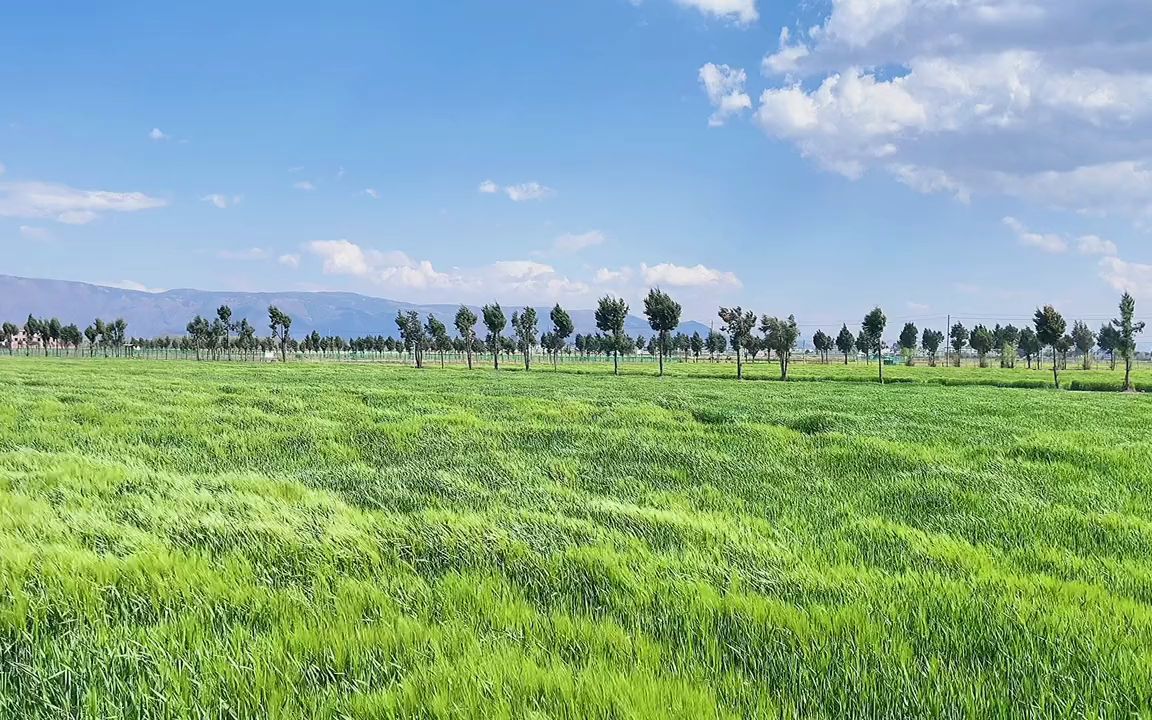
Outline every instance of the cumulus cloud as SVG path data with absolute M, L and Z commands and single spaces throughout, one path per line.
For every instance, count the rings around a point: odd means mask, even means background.
M 294 182 L 292 188 L 303 191 L 311 191 L 315 190 L 315 185 L 310 181 L 305 180 Z
M 294 269 L 299 267 L 300 261 L 300 254 L 283 254 L 278 257 L 278 263 L 280 264 Z
M 1077 239 L 1077 248 L 1080 254 L 1089 255 L 1097 255 L 1114 256 L 1118 254 L 1118 247 L 1111 241 L 1103 239 L 1095 235 L 1084 235 Z
M 170 136 L 163 132 L 158 128 L 154 127 L 148 134 L 149 138 L 154 141 L 162 141 L 170 139 Z
M 225 209 L 240 204 L 244 198 L 240 195 L 236 195 L 230 196 L 218 193 L 214 193 L 202 197 L 200 201 L 208 203 L 220 209 Z
M 363 194 L 373 199 L 378 199 L 381 197 L 381 193 L 377 190 L 373 188 L 367 188 L 363 190 Z
M 150 287 L 136 281 L 130 280 L 121 280 L 119 281 L 112 281 L 97 283 L 103 286 L 148 293 L 161 293 L 166 292 L 166 289 Z
M 768 80 L 755 109 L 755 120 L 768 135 L 794 144 L 801 154 L 824 168 L 855 179 L 872 170 L 888 173 L 918 192 L 947 192 L 963 200 L 975 193 L 1009 195 L 1049 206 L 1097 214 L 1115 213 L 1152 218 L 1152 35 L 1152 6 L 1143 0 L 964 0 L 832 0 L 825 19 L 806 31 L 781 30 L 777 48 L 765 57 L 760 68 Z M 715 92 L 704 88 L 716 109 Z
M 133 212 L 166 206 L 167 201 L 138 192 L 118 192 L 76 189 L 63 184 L 30 181 L 24 182 L 0 183 L 0 217 L 51 219 L 67 224 L 86 224 L 98 218 L 102 213 L 119 212 Z
M 595 283 L 606 285 L 616 285 L 626 283 L 631 280 L 633 273 L 630 267 L 622 267 L 617 269 L 601 268 L 596 271 L 594 277 Z
M 678 5 L 697 10 L 702 13 L 716 17 L 731 20 L 740 24 L 751 24 L 758 20 L 759 16 L 755 0 L 674 0 Z
M 578 234 L 566 234 L 556 238 L 553 244 L 553 249 L 558 252 L 573 253 L 592 247 L 603 244 L 606 240 L 605 234 L 598 230 L 592 230 L 587 232 Z
M 1019 242 L 1023 245 L 1037 248 L 1047 253 L 1062 253 L 1068 250 L 1068 243 L 1061 235 L 1050 233 L 1044 234 L 1031 232 L 1022 222 L 1011 216 L 1003 218 L 1003 223 L 1015 233 Z
M 234 261 L 248 261 L 263 260 L 269 257 L 268 251 L 262 248 L 255 247 L 238 250 L 220 250 L 215 254 L 218 259 Z
M 498 296 L 509 301 L 539 301 L 586 295 L 591 291 L 588 284 L 570 279 L 550 265 L 532 260 L 506 260 L 466 269 L 454 268 L 447 270 L 438 269 L 429 260 L 417 260 L 400 251 L 386 252 L 364 247 L 344 239 L 311 242 L 306 247 L 307 251 L 320 259 L 324 274 L 352 276 L 381 287 L 416 291 L 426 296 L 430 293 L 439 300 L 483 299 Z
M 715 110 L 708 122 L 710 127 L 722 126 L 728 118 L 752 107 L 751 99 L 744 89 L 748 77 L 743 69 L 734 69 L 727 65 L 719 65 L 708 63 L 701 67 L 698 74 L 699 80 Z
M 1134 295 L 1144 298 L 1152 298 L 1152 265 L 1125 261 L 1117 257 L 1105 257 L 1100 260 L 1099 267 L 1100 277 L 1113 289 L 1120 292 L 1130 292 Z
M 544 199 L 552 197 L 556 194 L 553 189 L 535 182 L 529 182 L 505 187 L 504 192 L 509 198 L 515 202 L 519 202 Z
M 556 190 L 536 182 L 530 182 L 500 187 L 494 180 L 485 180 L 478 185 L 478 192 L 485 194 L 495 194 L 503 192 L 508 198 L 515 202 L 547 199 L 556 195 Z
M 713 269 L 700 264 L 691 267 L 677 265 L 669 263 L 663 263 L 652 266 L 641 264 L 640 273 L 647 285 L 662 285 L 678 287 L 694 287 L 727 286 L 737 288 L 742 287 L 742 283 L 734 273 Z

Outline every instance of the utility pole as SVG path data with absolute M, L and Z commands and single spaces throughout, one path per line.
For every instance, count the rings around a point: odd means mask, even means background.
M 951 331 L 950 312 L 947 316 L 945 337 L 946 359 L 945 365 L 948 366 L 950 363 L 949 351 L 950 345 L 950 335 Z

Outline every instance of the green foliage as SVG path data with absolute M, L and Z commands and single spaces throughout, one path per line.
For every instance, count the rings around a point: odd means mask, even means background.
M 836 346 L 840 353 L 844 354 L 844 364 L 848 364 L 848 356 L 856 347 L 856 339 L 845 323 L 836 338 Z
M 763 334 L 766 348 L 776 353 L 781 372 L 781 380 L 787 380 L 791 355 L 800 334 L 794 315 L 790 315 L 786 320 L 775 317 L 764 315 L 761 321 L 760 329 Z
M 981 367 L 987 367 L 986 358 L 987 354 L 993 349 L 996 341 L 995 336 L 992 331 L 982 324 L 978 324 L 973 329 L 969 339 L 969 343 L 978 356 Z
M 629 308 L 625 300 L 611 296 L 605 296 L 599 299 L 595 315 L 595 321 L 598 329 L 610 336 L 615 373 L 619 375 L 619 355 L 624 349 L 624 327 L 628 316 Z
M 664 358 L 669 352 L 668 335 L 679 326 L 682 309 L 681 305 L 673 300 L 669 295 L 658 288 L 651 288 L 644 302 L 644 312 L 652 329 L 658 333 L 659 375 L 664 376 Z
M 718 312 L 718 316 L 723 323 L 722 330 L 729 335 L 732 347 L 736 354 L 737 368 L 737 379 L 743 379 L 743 366 L 741 350 L 746 347 L 756 324 L 756 314 L 751 311 L 745 311 L 738 306 L 733 308 L 721 307 Z
M 1112 339 L 1115 350 L 1125 362 L 1125 374 L 1124 391 L 1132 391 L 1131 376 L 1132 361 L 1135 355 L 1136 346 L 1135 335 L 1144 332 L 1145 322 L 1134 322 L 1135 304 L 1134 298 L 1125 291 L 1119 304 L 1120 318 L 1112 320 L 1112 326 L 1116 332 Z

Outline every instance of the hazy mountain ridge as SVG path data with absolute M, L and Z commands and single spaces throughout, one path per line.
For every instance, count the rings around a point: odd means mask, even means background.
M 197 314 L 213 318 L 219 305 L 230 305 L 235 320 L 246 317 L 264 335 L 267 330 L 267 306 L 275 305 L 293 317 L 292 333 L 296 338 L 314 330 L 324 335 L 357 336 L 398 334 L 394 319 L 397 311 L 415 310 L 422 315 L 434 314 L 453 330 L 452 321 L 458 304 L 419 304 L 344 292 L 251 292 L 174 289 L 159 293 L 117 288 L 80 282 L 0 275 L 0 320 L 22 324 L 29 314 L 39 317 L 56 317 L 65 323 L 75 323 L 83 328 L 95 318 L 111 319 L 122 317 L 127 321 L 129 336 L 183 335 L 188 322 Z M 568 308 L 578 333 L 596 333 L 593 310 Z M 649 336 L 654 334 L 643 317 L 630 316 L 625 328 L 628 334 Z M 680 325 L 680 332 L 706 334 L 709 326 L 688 320 Z M 537 307 L 541 332 L 549 328 L 550 307 Z M 520 306 L 505 305 L 505 312 L 508 317 Z M 479 307 L 470 306 L 480 316 Z

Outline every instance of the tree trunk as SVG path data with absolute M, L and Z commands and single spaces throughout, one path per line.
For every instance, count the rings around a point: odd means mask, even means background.
M 618 348 L 613 350 L 614 371 L 614 375 L 619 375 L 619 352 Z
M 659 376 L 664 377 L 664 349 L 666 345 L 666 333 L 661 330 L 659 347 L 657 347 L 659 363 Z
M 788 359 L 787 354 L 783 353 L 778 353 L 781 371 L 781 381 L 787 381 L 788 377 Z
M 1055 348 L 1053 348 L 1053 367 L 1052 365 L 1054 380 L 1055 388 L 1060 390 L 1058 371 L 1058 354 Z
M 473 362 L 471 346 L 467 351 L 467 365 L 469 370 L 473 370 Z
M 1131 379 L 1131 372 L 1132 360 L 1131 356 L 1125 357 L 1125 374 L 1123 390 L 1125 392 L 1129 392 L 1133 390 Z
M 737 380 L 743 380 L 742 369 L 742 361 L 739 342 L 737 344 L 736 349 L 737 371 Z

